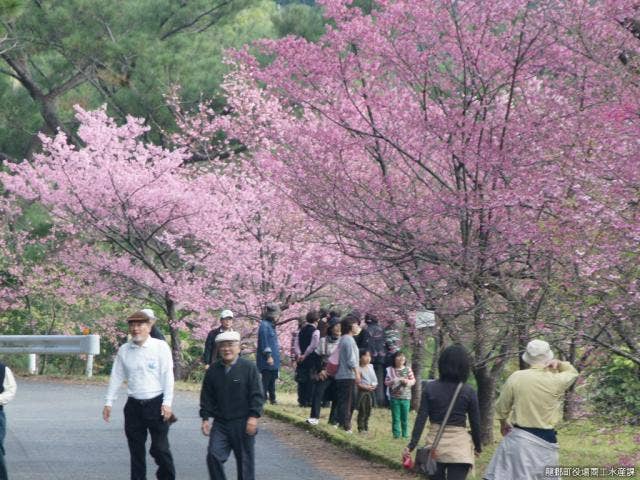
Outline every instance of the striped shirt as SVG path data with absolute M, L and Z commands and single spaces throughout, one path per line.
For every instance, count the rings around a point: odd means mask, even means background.
M 393 367 L 387 367 L 386 371 L 385 384 L 389 389 L 390 397 L 396 399 L 411 399 L 411 388 L 415 383 L 415 377 L 410 367 L 406 366 L 398 369 Z M 403 378 L 404 379 L 408 380 L 407 384 L 402 383 Z

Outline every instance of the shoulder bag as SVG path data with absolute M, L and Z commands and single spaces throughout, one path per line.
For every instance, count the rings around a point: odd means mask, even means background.
M 416 472 L 430 476 L 435 474 L 437 470 L 436 454 L 436 450 L 444 431 L 445 426 L 448 421 L 454 405 L 464 384 L 460 382 L 457 387 L 452 398 L 447 411 L 434 440 L 432 444 L 420 448 L 416 451 L 415 468 Z
M 327 375 L 331 376 L 331 377 L 335 376 L 337 372 L 339 367 L 340 351 L 340 344 L 338 344 L 333 351 L 329 357 L 327 361 L 326 368 Z

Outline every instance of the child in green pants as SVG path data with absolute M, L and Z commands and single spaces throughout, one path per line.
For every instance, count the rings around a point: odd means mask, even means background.
M 411 394 L 411 388 L 415 383 L 415 379 L 412 371 L 410 367 L 406 366 L 406 357 L 400 350 L 392 356 L 392 366 L 386 368 L 385 385 L 389 388 L 392 419 L 392 430 L 394 438 L 408 438 L 408 418 L 410 406 Z

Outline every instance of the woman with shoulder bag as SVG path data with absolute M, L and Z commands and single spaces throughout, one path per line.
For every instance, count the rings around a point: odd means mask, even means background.
M 310 416 L 306 421 L 311 425 L 318 425 L 320 413 L 323 400 L 328 397 L 332 399 L 331 410 L 330 409 L 329 423 L 334 425 L 338 423 L 337 416 L 337 407 L 335 399 L 335 389 L 333 377 L 328 375 L 326 370 L 328 359 L 337 348 L 339 343 L 341 326 L 338 318 L 332 318 L 328 323 L 326 336 L 321 338 L 318 346 L 315 352 L 315 357 L 316 361 L 313 366 L 311 372 L 311 379 L 313 383 Z
M 464 480 L 474 465 L 474 455 L 477 456 L 481 453 L 479 404 L 476 393 L 466 382 L 470 372 L 470 357 L 462 345 L 453 345 L 446 348 L 439 357 L 438 364 L 440 378 L 435 381 L 423 382 L 421 401 L 410 442 L 403 452 L 403 457 L 407 459 L 418 444 L 428 418 L 430 422 L 430 428 L 427 435 L 427 445 L 432 445 L 449 411 L 449 416 L 433 454 L 437 467 L 435 473 L 427 476 L 432 480 Z M 471 435 L 467 430 L 466 423 L 468 415 L 471 428 Z

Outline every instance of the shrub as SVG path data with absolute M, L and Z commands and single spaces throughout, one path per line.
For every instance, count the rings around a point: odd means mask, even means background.
M 635 425 L 640 425 L 640 367 L 630 360 L 619 356 L 613 356 L 608 363 L 602 365 L 596 369 L 590 383 L 590 399 L 595 409 L 596 414 L 606 416 L 609 420 L 613 419 Z

